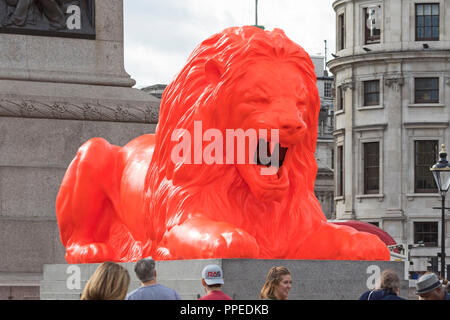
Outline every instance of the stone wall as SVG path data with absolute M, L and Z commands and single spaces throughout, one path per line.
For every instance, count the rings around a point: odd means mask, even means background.
M 0 33 L 0 136 L 0 299 L 39 298 L 39 284 L 42 278 L 44 264 L 65 263 L 64 250 L 60 241 L 55 211 L 56 195 L 67 167 L 81 145 L 90 138 L 103 137 L 111 143 L 122 146 L 139 135 L 155 132 L 159 109 L 159 99 L 133 88 L 135 81 L 125 72 L 123 54 L 123 0 L 95 0 L 96 40 Z
M 274 266 L 286 266 L 290 270 L 293 282 L 289 296 L 289 300 L 356 300 L 365 291 L 373 288 L 382 271 L 386 269 L 392 269 L 396 271 L 400 278 L 404 279 L 404 266 L 402 262 L 384 261 L 352 261 L 296 260 L 235 259 L 207 259 L 209 260 L 156 261 L 157 277 L 157 282 L 174 289 L 178 292 L 183 300 L 195 300 L 204 295 L 204 290 L 201 284 L 201 271 L 207 264 L 219 264 L 222 268 L 225 282 L 223 290 L 235 300 L 257 300 L 269 269 Z M 40 299 L 45 300 L 49 299 L 64 300 L 78 300 L 88 280 L 99 264 L 84 264 L 74 265 L 60 264 L 60 265 L 44 265 L 44 276 L 41 286 Z M 134 263 L 121 264 L 129 271 L 131 282 L 128 292 L 138 288 L 140 284 L 134 272 Z M 409 298 L 409 290 L 408 281 L 402 279 L 400 297 Z

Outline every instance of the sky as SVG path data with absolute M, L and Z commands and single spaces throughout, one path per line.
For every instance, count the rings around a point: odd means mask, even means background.
M 255 0 L 124 0 L 124 55 L 125 69 L 136 82 L 135 87 L 139 88 L 156 84 L 168 84 L 182 68 L 192 50 L 206 38 L 229 27 L 255 24 Z M 266 30 L 281 28 L 291 40 L 299 44 L 311 55 L 325 55 L 325 39 L 327 43 L 328 61 L 335 50 L 335 13 L 332 7 L 333 0 L 258 0 L 258 24 L 264 26 Z

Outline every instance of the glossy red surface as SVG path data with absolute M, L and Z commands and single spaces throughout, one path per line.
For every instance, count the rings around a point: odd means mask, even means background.
M 82 146 L 67 170 L 56 201 L 57 216 L 62 242 L 66 248 L 66 260 L 70 263 L 87 263 L 107 261 L 133 261 L 149 256 L 157 259 L 253 258 L 276 259 L 312 259 L 389 260 L 390 255 L 386 246 L 376 235 L 357 231 L 350 227 L 328 223 L 314 194 L 314 185 L 317 168 L 314 155 L 316 145 L 318 116 L 320 103 L 313 64 L 307 53 L 280 30 L 264 31 L 255 27 L 228 28 L 205 40 L 191 54 L 185 66 L 164 92 L 156 134 L 138 137 L 123 147 L 115 146 L 100 138 L 91 139 Z M 187 143 L 188 149 L 180 148 L 181 132 L 186 131 L 194 138 L 199 122 L 203 131 L 214 128 L 215 138 L 226 137 L 227 130 L 269 130 L 268 142 L 276 141 L 271 129 L 277 130 L 280 145 L 286 153 L 281 168 L 272 174 L 262 174 L 263 166 L 253 163 L 238 163 L 239 149 L 235 146 L 220 155 L 218 144 L 200 142 Z M 250 142 L 243 152 L 251 157 L 256 151 Z M 217 160 L 212 163 L 205 162 L 205 149 Z M 193 161 L 182 161 L 188 157 Z

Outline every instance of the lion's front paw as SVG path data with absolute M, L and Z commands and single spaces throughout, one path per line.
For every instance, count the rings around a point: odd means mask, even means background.
M 254 238 L 249 234 L 243 230 L 235 227 L 228 223 L 215 221 L 202 217 L 196 217 L 188 220 L 182 224 L 174 227 L 166 234 L 160 247 L 164 248 L 164 255 L 167 260 L 168 255 L 172 259 L 195 259 L 224 258 L 256 258 L 259 254 L 259 247 Z

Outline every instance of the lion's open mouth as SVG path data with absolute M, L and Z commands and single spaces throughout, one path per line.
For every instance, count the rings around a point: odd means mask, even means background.
M 288 147 L 283 147 L 281 143 L 276 143 L 272 142 L 272 148 L 270 140 L 259 139 L 254 156 L 254 163 L 251 165 L 246 165 L 238 166 L 239 172 L 250 188 L 253 194 L 260 200 L 265 202 L 270 201 L 281 201 L 289 189 L 289 162 L 290 156 Z
M 271 152 L 270 143 L 263 139 L 259 139 L 257 147 L 255 151 L 255 163 L 262 166 L 269 167 L 273 166 L 274 167 L 279 168 L 283 165 L 288 149 L 287 147 L 282 147 L 278 142 L 273 149 L 273 152 Z

